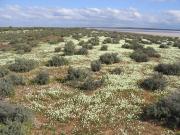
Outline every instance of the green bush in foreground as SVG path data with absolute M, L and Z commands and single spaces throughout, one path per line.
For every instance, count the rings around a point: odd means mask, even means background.
M 2 79 L 0 79 L 0 97 L 8 97 L 13 95 L 14 94 L 14 90 L 12 81 L 8 79 L 4 78 Z
M 45 85 L 49 83 L 49 75 L 46 71 L 42 71 L 39 73 L 38 74 L 34 79 L 33 82 L 40 85 Z
M 51 60 L 48 61 L 47 66 L 55 66 L 53 67 L 63 66 L 68 64 L 68 60 L 65 58 L 61 56 L 53 56 Z
M 9 70 L 4 67 L 0 67 L 0 78 L 4 77 L 5 76 L 9 73 Z
M 98 60 L 94 61 L 92 61 L 91 64 L 91 70 L 95 72 L 100 71 L 101 67 L 101 62 Z
M 100 56 L 100 60 L 102 64 L 111 64 L 118 63 L 120 60 L 117 53 L 106 53 Z
M 23 124 L 28 122 L 31 123 L 32 119 L 32 113 L 26 108 L 15 105 L 2 102 L 0 104 L 0 124 L 4 126 L 1 126 L 0 129 L 0 134 L 3 135 L 23 135 L 27 134 L 26 130 L 24 128 Z
M 162 90 L 165 88 L 166 84 L 167 83 L 165 78 L 160 74 L 155 74 L 155 75 L 151 77 L 146 79 L 142 82 L 140 83 L 140 87 L 146 90 L 154 91 L 159 89 Z
M 9 66 L 9 70 L 16 72 L 28 72 L 36 67 L 36 62 L 33 60 L 20 59 L 16 59 L 15 61 L 16 62 L 10 65 Z
M 76 55 L 87 55 L 88 53 L 88 49 L 83 47 L 79 49 L 76 53 Z
M 155 67 L 154 70 L 164 74 L 167 75 L 180 75 L 180 63 L 177 63 L 173 64 L 160 64 Z
M 174 128 L 180 128 L 180 91 L 178 90 L 168 96 L 163 98 L 157 102 L 149 106 L 145 107 L 142 116 L 142 118 L 146 120 L 151 120 L 151 119 L 159 121 L 165 125 L 166 126 L 170 128 L 176 129 Z

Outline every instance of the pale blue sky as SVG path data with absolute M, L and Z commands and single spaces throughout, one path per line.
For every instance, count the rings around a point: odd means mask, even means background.
M 0 0 L 0 26 L 61 26 L 65 27 L 72 26 L 106 26 L 135 27 L 145 27 L 168 28 L 180 28 L 180 0 Z

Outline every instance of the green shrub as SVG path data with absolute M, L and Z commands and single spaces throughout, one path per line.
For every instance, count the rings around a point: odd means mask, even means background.
M 122 48 L 130 49 L 132 47 L 127 43 L 126 43 L 122 45 Z
M 160 64 L 155 67 L 154 70 L 164 74 L 167 75 L 180 75 L 180 63 L 177 63 L 173 64 Z
M 67 55 L 74 55 L 74 54 L 76 50 L 75 51 L 75 46 L 73 42 L 71 41 L 70 41 L 66 43 L 64 49 L 64 54 Z
M 120 75 L 122 72 L 121 68 L 116 68 L 110 71 L 111 74 Z
M 148 48 L 143 48 L 142 51 L 147 55 L 150 57 L 155 57 L 159 58 L 160 56 L 155 49 L 151 47 L 146 47 Z
M 93 78 L 87 78 L 80 87 L 80 89 L 85 90 L 93 90 L 97 89 L 97 88 L 102 86 L 103 82 L 103 80 L 93 80 Z
M 100 71 L 101 67 L 101 62 L 98 60 L 94 61 L 92 61 L 91 64 L 91 70 L 95 72 Z
M 5 76 L 9 73 L 9 70 L 4 67 L 0 67 L 0 78 L 4 77 Z
M 109 50 L 108 49 L 108 46 L 107 45 L 103 45 L 103 47 L 102 45 L 100 50 L 105 51 Z
M 68 64 L 68 60 L 65 58 L 61 56 L 53 56 L 51 60 L 48 61 L 47 66 L 55 66 L 56 67 L 66 65 Z
M 32 119 L 32 113 L 26 108 L 11 104 L 5 103 L 6 102 L 1 102 L 0 105 L 0 122 L 1 126 L 2 124 L 4 125 L 0 127 L 0 134 L 3 135 L 25 135 L 27 133 L 25 129 L 24 128 L 23 124 L 28 122 L 31 123 Z
M 46 71 L 43 71 L 39 72 L 37 76 L 34 78 L 33 82 L 40 85 L 45 85 L 49 83 L 49 75 Z
M 56 47 L 54 51 L 56 52 L 60 52 L 62 48 L 60 47 Z
M 4 78 L 6 79 L 0 79 L 0 96 L 3 97 L 8 97 L 13 95 L 14 93 L 13 83 L 8 79 Z
M 84 40 L 80 41 L 78 45 L 80 46 L 84 46 L 82 45 L 86 44 Z
M 99 38 L 97 37 L 96 37 L 89 39 L 87 42 L 87 43 L 92 45 L 93 46 L 99 45 Z
M 81 81 L 85 79 L 88 75 L 86 71 L 82 69 L 77 69 L 70 67 L 69 66 L 68 73 L 66 79 L 70 81 L 73 80 L 80 80 Z
M 81 47 L 83 48 L 87 48 L 85 49 L 92 50 L 93 49 L 93 45 L 89 44 L 85 44 Z
M 105 64 L 109 64 L 118 63 L 120 60 L 117 53 L 106 53 L 102 55 L 101 54 L 100 59 L 101 63 Z
M 83 47 L 79 49 L 76 53 L 76 55 L 87 55 L 88 53 L 88 49 Z
M 16 62 L 10 65 L 9 66 L 9 70 L 16 72 L 28 72 L 36 67 L 36 62 L 33 60 L 20 59 L 16 59 L 15 61 Z
M 141 50 L 137 50 L 133 52 L 130 56 L 130 58 L 134 59 L 136 62 L 147 62 L 149 59 L 148 55 L 146 54 Z
M 155 74 L 154 76 L 146 79 L 142 82 L 140 83 L 140 87 L 146 90 L 154 91 L 159 89 L 162 90 L 165 88 L 166 84 L 167 83 L 165 78 L 160 74 Z
M 167 45 L 162 44 L 158 47 L 161 48 L 169 48 L 169 46 Z
M 25 80 L 22 76 L 15 74 L 11 74 L 7 76 L 7 79 L 12 82 L 13 85 L 25 85 L 26 84 Z
M 26 133 L 24 129 L 23 128 L 21 123 L 14 121 L 16 122 L 11 122 L 5 126 L 2 127 L 4 128 L 0 128 L 0 135 L 26 135 Z
M 106 38 L 105 40 L 104 38 L 103 44 L 112 43 L 112 39 L 110 38 Z
M 164 125 L 170 128 L 176 129 L 174 128 L 180 128 L 180 91 L 178 90 L 173 93 L 169 95 L 168 96 L 161 99 L 157 102 L 144 108 L 144 110 L 142 114 L 142 118 L 145 120 L 151 120 L 151 119 L 159 121 Z

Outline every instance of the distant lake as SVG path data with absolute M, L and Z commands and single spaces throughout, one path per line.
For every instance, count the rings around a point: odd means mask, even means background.
M 159 29 L 161 30 L 155 29 L 142 29 L 134 28 L 136 29 L 126 28 L 93 28 L 95 29 L 109 31 L 124 32 L 134 33 L 143 34 L 153 35 L 166 36 L 176 37 L 180 37 L 180 31 L 178 30 L 165 30 Z

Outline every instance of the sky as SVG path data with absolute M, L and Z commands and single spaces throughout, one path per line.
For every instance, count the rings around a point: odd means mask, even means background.
M 31 27 L 35 26 L 54 27 L 140 27 L 155 28 L 176 29 L 180 29 L 180 0 L 0 0 L 0 26 L 19 26 L 23 27 L 26 26 Z

